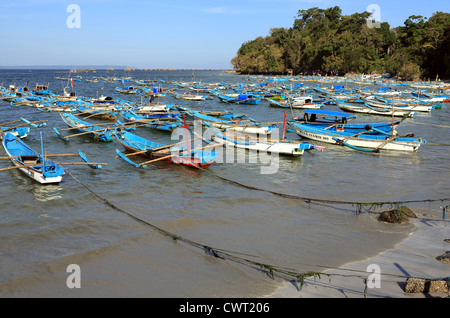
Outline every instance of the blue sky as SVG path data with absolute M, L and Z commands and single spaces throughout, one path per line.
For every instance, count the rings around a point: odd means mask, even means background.
M 408 1 L 371 0 L 367 1 L 351 0 L 332 1 L 328 0 L 200 0 L 196 1 L 184 0 L 147 1 L 143 0 L 58 0 L 13 0 L 0 2 L 0 66 L 31 65 L 122 65 L 140 68 L 231 68 L 230 62 L 242 44 L 259 36 L 268 36 L 271 28 L 284 27 L 292 27 L 298 10 L 318 7 L 323 9 L 336 6 L 340 6 L 343 15 L 366 11 L 370 4 L 376 4 L 380 9 L 381 22 L 388 22 L 392 27 L 401 26 L 410 15 L 421 15 L 428 18 L 436 11 L 450 12 L 450 0 Z M 80 7 L 80 28 L 68 28 L 67 21 L 74 12 L 66 10 L 70 3 Z

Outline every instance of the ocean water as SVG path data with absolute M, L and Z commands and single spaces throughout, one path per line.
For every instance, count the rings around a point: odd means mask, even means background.
M 57 112 L 41 112 L 32 107 L 12 107 L 8 102 L 0 101 L 0 115 L 3 123 L 23 117 L 31 121 L 48 120 L 45 127 L 32 129 L 25 142 L 35 149 L 40 150 L 40 131 L 48 153 L 73 153 L 80 149 L 93 161 L 108 163 L 102 170 L 93 170 L 81 165 L 66 166 L 68 173 L 60 184 L 44 186 L 38 184 L 17 170 L 3 171 L 0 176 L 0 297 L 164 297 L 170 298 L 211 297 L 262 297 L 272 294 L 285 280 L 281 277 L 272 278 L 258 267 L 245 262 L 213 257 L 197 246 L 205 245 L 265 264 L 292 269 L 298 272 L 317 271 L 373 256 L 401 241 L 414 230 L 410 224 L 396 225 L 379 223 L 373 213 L 355 213 L 357 207 L 349 205 L 310 203 L 248 188 L 241 185 L 309 198 L 344 201 L 371 202 L 447 199 L 450 192 L 448 163 L 450 159 L 448 129 L 449 105 L 408 119 L 399 126 L 399 133 L 412 132 L 428 141 L 417 153 L 390 153 L 370 154 L 326 144 L 324 152 L 310 151 L 298 158 L 280 157 L 277 173 L 261 174 L 262 162 L 251 163 L 252 153 L 247 154 L 249 160 L 243 163 L 214 163 L 206 172 L 162 162 L 153 163 L 146 169 L 137 169 L 116 158 L 115 149 L 123 150 L 119 144 L 96 142 L 87 136 L 73 137 L 70 142 L 64 142 L 53 133 L 52 128 L 67 128 Z M 96 76 L 130 76 L 134 79 L 174 81 L 200 81 L 204 83 L 247 83 L 248 78 L 219 71 L 139 71 L 131 72 L 99 70 L 95 73 L 82 74 L 89 78 Z M 176 100 L 171 93 L 159 102 L 177 104 L 197 109 L 244 113 L 256 120 L 278 122 L 283 121 L 284 111 L 262 101 L 257 105 L 231 105 L 220 103 L 217 98 L 198 102 Z M 4 85 L 47 84 L 54 93 L 61 93 L 67 82 L 55 78 L 68 76 L 68 70 L 0 70 L 0 80 Z M 77 95 L 94 97 L 102 95 L 138 101 L 140 96 L 116 94 L 113 89 L 121 83 L 94 83 L 73 81 Z M 169 133 L 139 127 L 135 133 L 152 140 L 168 144 L 173 142 Z M 441 201 L 407 204 L 418 213 L 440 212 Z M 74 263 L 80 267 L 80 288 L 69 288 L 67 282 L 71 273 L 67 267 Z M 357 122 L 390 121 L 376 116 L 358 115 Z M 184 239 L 175 240 L 155 229 L 161 229 Z M 10 160 L 1 160 L 1 168 L 11 166 Z M 300 139 L 293 132 L 287 132 L 287 139 Z M 164 88 L 175 87 L 166 82 L 162 84 Z M 329 105 L 325 109 L 337 110 L 337 106 Z M 235 181 L 242 185 L 223 180 L 217 176 Z

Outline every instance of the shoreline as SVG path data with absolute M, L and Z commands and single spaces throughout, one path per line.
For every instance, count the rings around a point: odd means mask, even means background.
M 415 226 L 414 231 L 404 240 L 391 249 L 384 251 L 373 257 L 345 264 L 338 269 L 331 269 L 323 272 L 330 275 L 322 275 L 318 277 L 305 279 L 303 287 L 299 291 L 297 287 L 287 282 L 269 297 L 276 298 L 405 298 L 450 297 L 450 293 L 405 293 L 404 288 L 407 277 L 428 278 L 441 278 L 450 276 L 450 264 L 439 261 L 435 258 L 450 250 L 450 243 L 443 241 L 450 238 L 450 222 L 434 219 L 409 219 Z M 369 265 L 379 266 L 381 279 L 379 287 L 365 288 L 364 276 L 370 280 L 368 276 L 374 273 L 367 269 Z

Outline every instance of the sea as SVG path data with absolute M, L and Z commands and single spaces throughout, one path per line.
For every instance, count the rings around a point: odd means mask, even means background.
M 117 157 L 116 150 L 125 151 L 117 142 L 99 142 L 86 135 L 72 137 L 67 143 L 53 132 L 54 127 L 66 135 L 70 135 L 58 112 L 43 112 L 31 106 L 11 106 L 8 102 L 0 101 L 1 123 L 24 118 L 30 121 L 46 120 L 46 125 L 39 128 L 33 127 L 24 141 L 39 152 L 42 145 L 48 154 L 76 153 L 80 149 L 92 161 L 103 163 L 103 169 L 91 169 L 85 165 L 67 165 L 63 181 L 56 185 L 40 185 L 16 169 L 2 171 L 0 177 L 0 297 L 7 298 L 207 298 L 272 298 L 282 285 L 293 280 L 268 269 L 283 269 L 291 273 L 320 272 L 374 256 L 395 246 L 414 231 L 412 224 L 391 224 L 378 221 L 378 211 L 393 208 L 388 205 L 359 209 L 353 202 L 393 202 L 405 205 L 421 216 L 441 213 L 444 203 L 439 200 L 450 196 L 449 105 L 405 119 L 398 128 L 399 133 L 411 133 L 427 141 L 415 153 L 393 152 L 367 153 L 336 145 L 313 143 L 325 147 L 325 151 L 309 150 L 299 157 L 278 157 L 276 172 L 261 173 L 267 164 L 254 153 L 247 153 L 245 162 L 227 161 L 214 163 L 205 171 L 160 161 L 148 165 L 147 169 L 138 169 Z M 64 87 L 78 96 L 97 97 L 104 95 L 136 102 L 141 102 L 141 95 L 114 93 L 115 87 L 134 86 L 133 80 L 159 81 L 160 87 L 182 91 L 177 82 L 250 84 L 255 82 L 254 78 L 218 70 L 139 70 L 128 72 L 121 70 L 78 73 L 71 76 L 132 78 L 127 82 L 106 82 L 68 81 L 70 70 L 0 70 L 0 81 L 5 87 L 44 84 L 56 94 L 62 94 Z M 157 101 L 180 105 L 198 110 L 221 111 L 244 114 L 256 121 L 283 123 L 285 109 L 270 106 L 264 99 L 257 105 L 221 103 L 217 97 L 201 101 L 177 100 L 169 93 Z M 151 140 L 166 144 L 174 143 L 171 133 L 139 126 L 134 133 Z M 390 117 L 358 114 L 354 121 L 359 123 L 390 122 Z M 332 86 L 333 84 L 304 81 L 304 86 Z M 305 141 L 288 129 L 286 139 Z M 301 116 L 301 110 L 287 110 L 287 117 Z M 60 162 L 81 161 L 73 157 L 60 157 Z M 0 168 L 11 167 L 11 161 L 0 160 Z M 340 111 L 336 105 L 328 104 L 325 109 Z M 105 120 L 88 118 L 94 124 Z M 215 257 L 211 249 L 223 257 Z

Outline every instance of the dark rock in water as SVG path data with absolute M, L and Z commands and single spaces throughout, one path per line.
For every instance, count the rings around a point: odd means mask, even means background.
M 380 214 L 378 218 L 379 222 L 380 221 L 391 223 L 404 223 L 408 222 L 409 218 L 417 218 L 417 217 L 413 211 L 407 207 L 403 206 L 389 211 L 385 211 Z
M 408 278 L 404 290 L 407 293 L 449 293 L 450 290 L 446 280 L 435 280 L 415 278 Z
M 450 264 L 450 252 L 446 252 L 446 253 L 438 256 L 435 258 L 439 261 L 441 261 L 441 262 Z
M 450 239 L 444 239 L 444 242 L 450 243 Z

